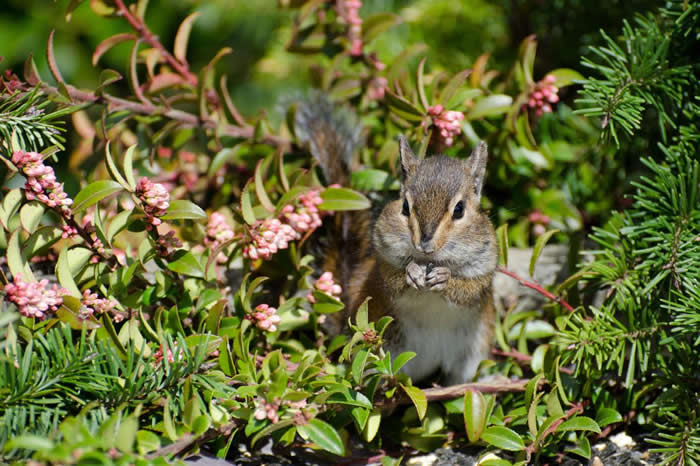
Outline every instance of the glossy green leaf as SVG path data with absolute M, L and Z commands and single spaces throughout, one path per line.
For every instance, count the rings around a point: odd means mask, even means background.
M 197 278 L 204 278 L 204 271 L 202 266 L 194 255 L 188 251 L 187 252 L 180 250 L 174 254 L 175 259 L 168 264 L 168 268 L 173 271 L 180 274 Z
M 329 314 L 338 312 L 344 309 L 344 304 L 339 300 L 318 290 L 314 290 L 312 294 L 315 300 L 313 307 L 314 311 L 321 314 Z
M 508 112 L 513 102 L 513 98 L 511 96 L 502 94 L 495 94 L 477 100 L 474 106 L 469 111 L 466 116 L 467 120 L 472 120 L 491 116 L 500 115 Z
M 419 122 L 424 118 L 425 114 L 417 107 L 406 99 L 387 90 L 385 94 L 386 99 L 391 111 L 395 113 L 402 118 L 409 121 Z
M 553 85 L 559 88 L 567 86 L 573 84 L 577 81 L 582 81 L 585 79 L 583 75 L 572 69 L 566 68 L 560 68 L 551 71 L 547 74 L 556 77 Z
M 127 149 L 124 155 L 123 165 L 125 177 L 132 191 L 136 188 L 136 181 L 134 176 L 133 161 L 134 153 L 137 146 L 134 144 Z
M 486 424 L 486 408 L 487 404 L 482 393 L 474 390 L 468 390 L 464 396 L 464 418 L 465 428 L 470 442 L 474 443 L 480 439 Z
M 369 208 L 371 205 L 370 201 L 362 194 L 353 190 L 345 188 L 328 188 L 322 191 L 321 196 L 323 201 L 318 207 L 322 210 L 335 211 L 358 210 Z
M 19 229 L 12 233 L 8 242 L 6 254 L 7 260 L 7 264 L 11 272 L 14 277 L 21 276 L 23 281 L 28 282 L 37 282 L 30 267 L 27 259 L 23 257 L 22 252 L 23 247 L 20 247 L 20 233 Z
M 395 14 L 382 12 L 371 15 L 364 19 L 362 26 L 362 34 L 363 42 L 367 44 L 371 43 L 374 39 L 383 33 L 401 22 L 401 18 Z
M 487 428 L 482 432 L 481 439 L 494 446 L 501 449 L 511 451 L 519 451 L 525 448 L 523 441 L 519 434 L 507 427 L 503 426 L 492 426 Z
M 351 187 L 363 191 L 375 191 L 398 190 L 400 186 L 399 181 L 386 171 L 378 169 L 369 168 L 369 169 L 354 171 L 351 175 Z
M 464 84 L 466 80 L 471 73 L 471 69 L 465 69 L 455 74 L 447 83 L 440 94 L 438 101 L 443 105 L 447 106 L 452 98 Z
M 31 202 L 22 206 L 20 210 L 20 222 L 25 231 L 29 233 L 33 233 L 39 224 L 45 210 L 44 205 L 39 202 Z
M 601 432 L 599 425 L 592 419 L 588 417 L 584 416 L 578 416 L 573 418 L 566 421 L 557 427 L 557 432 L 574 431 L 589 431 L 597 433 Z
M 180 25 L 176 34 L 173 50 L 175 57 L 181 62 L 186 63 L 186 55 L 188 42 L 193 22 L 195 21 L 200 14 L 200 12 L 193 12 L 184 19 Z
M 508 265 L 508 224 L 503 224 L 497 228 L 496 233 L 497 240 L 498 242 L 500 263 L 505 267 L 509 266 Z
M 417 411 L 419 420 L 422 420 L 425 416 L 428 404 L 426 395 L 420 388 L 413 386 L 407 386 L 401 383 L 401 387 L 411 400 Z
M 146 430 L 139 430 L 136 435 L 137 445 L 137 449 L 139 453 L 143 455 L 156 450 L 160 448 L 161 444 L 160 439 L 156 434 L 150 431 Z
M 171 200 L 166 214 L 160 218 L 164 220 L 181 220 L 185 219 L 198 220 L 207 220 L 207 213 L 197 205 L 190 201 L 186 200 Z
M 241 209 L 241 213 L 245 222 L 249 225 L 253 225 L 256 221 L 256 217 L 252 206 L 250 190 L 249 191 L 250 182 L 248 182 L 244 188 L 241 193 L 240 205 Z
M 596 422 L 600 427 L 604 427 L 610 424 L 621 422 L 623 421 L 623 418 L 619 412 L 614 409 L 610 408 L 600 408 L 596 414 Z
M 307 424 L 297 426 L 297 431 L 301 437 L 314 443 L 321 448 L 336 455 L 341 456 L 345 455 L 345 446 L 338 432 L 329 424 L 319 419 L 315 418 L 310 420 Z
M 103 199 L 122 190 L 124 188 L 118 183 L 111 180 L 100 180 L 92 183 L 83 189 L 76 195 L 72 208 L 73 213 L 78 213 L 93 205 Z

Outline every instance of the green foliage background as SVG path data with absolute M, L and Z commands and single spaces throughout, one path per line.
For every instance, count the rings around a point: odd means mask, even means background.
M 199 12 L 188 46 L 189 69 L 199 72 L 223 46 L 234 49 L 216 65 L 216 76 L 227 74 L 230 96 L 246 119 L 238 136 L 206 129 L 169 128 L 163 115 L 106 115 L 112 146 L 101 146 L 101 107 L 87 105 L 84 115 L 98 131 L 94 146 L 82 146 L 85 123 L 64 116 L 73 112 L 47 67 L 46 39 L 55 28 L 54 55 L 65 81 L 76 88 L 94 89 L 101 83 L 100 69 L 133 70 L 143 84 L 149 79 L 142 66 L 129 68 L 130 45 L 116 45 L 94 68 L 90 56 L 102 39 L 129 30 L 125 20 L 98 17 L 85 1 L 64 21 L 67 2 L 9 0 L 0 13 L 0 68 L 21 73 L 26 57 L 33 53 L 39 73 L 56 92 L 0 93 L 0 149 L 3 155 L 0 247 L 7 259 L 6 275 L 41 267 L 28 262 L 59 240 L 62 218 L 23 200 L 15 168 L 6 160 L 16 148 L 46 150 L 30 136 L 43 134 L 53 145 L 64 142 L 52 130 L 65 117 L 65 147 L 51 164 L 71 197 L 112 212 L 106 219 L 93 211 L 96 234 L 108 246 L 126 249 L 126 266 L 108 268 L 109 258 L 87 263 L 96 246 L 89 230 L 72 244 L 71 266 L 66 252 L 43 265 L 65 286 L 80 292 L 88 288 L 117 299 L 130 316 L 123 324 L 104 316 L 81 322 L 79 297 L 67 298 L 57 317 L 43 321 L 19 316 L 4 300 L 0 320 L 0 442 L 3 460 L 33 459 L 62 464 L 95 458 L 103 462 L 165 462 L 145 456 L 197 451 L 202 445 L 223 458 L 270 435 L 280 455 L 305 444 L 335 455 L 347 454 L 348 436 L 359 437 L 370 450 L 386 449 L 385 464 L 399 463 L 400 457 L 446 445 L 480 447 L 501 455 L 485 465 L 550 461 L 559 453 L 590 459 L 592 440 L 620 427 L 645 435 L 666 464 L 697 464 L 699 449 L 697 358 L 693 356 L 700 332 L 700 168 L 698 164 L 698 2 L 611 1 L 592 15 L 590 2 L 570 0 L 367 1 L 360 11 L 362 18 L 391 11 L 401 20 L 367 47 L 389 66 L 385 71 L 342 57 L 344 30 L 335 23 L 331 9 L 309 21 L 330 38 L 316 54 L 287 51 L 303 2 L 151 1 L 145 21 L 169 50 L 182 20 L 193 11 Z M 385 198 L 396 188 L 394 137 L 405 132 L 418 150 L 464 157 L 479 138 L 487 140 L 491 151 L 486 194 L 506 266 L 508 246 L 534 246 L 531 273 L 547 240 L 569 245 L 570 277 L 550 290 L 576 308 L 571 313 L 559 302 L 499 316 L 495 342 L 503 357 L 483 364 L 482 372 L 513 378 L 499 396 L 477 386 L 451 401 L 428 402 L 432 391 L 418 389 L 399 369 L 413 355 L 386 355 L 379 344 L 388 320 L 370 324 L 361 311 L 347 336 L 332 338 L 323 331 L 324 314 L 342 310 L 342 302 L 317 290 L 313 306 L 305 300 L 318 267 L 318 253 L 300 241 L 267 262 L 256 262 L 240 254 L 249 232 L 309 188 L 321 189 L 322 209 L 339 211 L 367 207 L 366 197 Z M 365 169 L 352 178 L 351 189 L 324 189 L 293 129 L 294 102 L 318 86 L 337 100 L 349 101 L 368 131 L 367 145 L 360 153 Z M 184 189 L 184 177 L 172 182 L 173 207 L 164 220 L 175 226 L 186 247 L 163 247 L 163 235 L 145 228 L 133 175 L 157 175 L 194 169 L 201 183 Z M 233 288 L 217 271 L 216 254 L 202 247 L 207 214 L 225 211 L 238 236 L 223 248 L 229 261 L 221 269 L 238 269 Z M 443 146 L 424 131 L 428 106 L 439 102 L 465 113 L 464 133 L 453 147 Z M 550 73 L 558 79 L 561 101 L 552 112 L 537 118 L 524 107 L 534 85 Z M 180 109 L 229 123 L 229 115 L 201 97 L 202 89 L 184 89 Z M 280 331 L 266 333 L 250 322 L 254 306 L 264 302 L 279 307 Z M 396 77 L 382 103 L 365 97 L 368 82 L 382 75 Z M 126 79 L 109 87 L 110 94 L 136 101 Z M 404 62 L 393 61 L 419 42 L 428 48 Z M 547 234 L 537 233 L 533 212 L 547 215 Z M 473 81 L 453 78 L 460 70 L 473 67 Z M 281 419 L 257 415 L 264 406 L 272 406 Z M 284 161 L 272 146 L 288 138 Z M 156 351 L 173 355 L 154 363 Z M 44 119 L 28 108 L 47 108 Z M 157 151 L 174 148 L 175 158 Z M 591 260 L 580 260 L 585 247 Z

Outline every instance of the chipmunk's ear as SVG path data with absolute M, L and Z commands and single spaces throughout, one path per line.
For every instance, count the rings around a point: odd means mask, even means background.
M 403 135 L 399 135 L 399 148 L 401 168 L 402 176 L 402 180 L 404 180 L 408 177 L 412 176 L 415 172 L 418 162 L 418 158 L 416 157 L 411 149 L 407 140 Z
M 470 157 L 465 162 L 467 174 L 471 180 L 473 184 L 474 193 L 477 199 L 480 200 L 482 188 L 484 183 L 485 172 L 488 156 L 487 144 L 481 140 L 473 151 Z

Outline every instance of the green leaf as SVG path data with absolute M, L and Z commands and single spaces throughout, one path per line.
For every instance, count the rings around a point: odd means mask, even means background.
M 503 224 L 497 228 L 496 233 L 499 248 L 499 252 L 500 262 L 504 267 L 508 266 L 508 224 Z
M 397 356 L 394 360 L 392 364 L 393 373 L 397 373 L 405 364 L 416 356 L 416 353 L 408 351 L 409 352 L 403 352 Z
M 327 188 L 320 194 L 323 201 L 318 207 L 319 209 L 333 211 L 360 210 L 369 208 L 371 205 L 370 201 L 362 194 L 353 190 L 345 188 Z
M 251 200 L 251 195 L 249 190 L 250 180 L 245 186 L 241 194 L 240 205 L 241 209 L 241 213 L 245 222 L 250 225 L 254 224 L 256 221 L 256 217 L 253 210 Z
M 367 442 L 371 442 L 375 438 L 381 424 L 382 416 L 381 410 L 382 409 L 378 408 L 373 409 L 368 418 L 365 426 L 362 432 L 363 439 Z
M 358 170 L 351 173 L 351 179 L 350 183 L 352 188 L 364 191 L 375 191 L 398 190 L 400 186 L 398 179 L 394 178 L 389 172 L 382 170 L 369 168 L 371 169 Z
M 301 437 L 316 444 L 321 448 L 338 456 L 344 456 L 345 452 L 344 444 L 341 438 L 335 429 L 327 423 L 319 419 L 312 419 L 308 424 L 297 426 L 297 431 Z
M 38 451 L 52 450 L 54 446 L 54 442 L 45 436 L 29 435 L 22 435 L 22 436 L 11 438 L 3 448 L 4 451 L 9 451 L 14 449 L 18 449 Z
M 360 349 L 353 359 L 351 368 L 354 380 L 359 386 L 362 382 L 364 371 L 369 353 L 369 350 L 365 349 Z
M 622 422 L 623 418 L 619 412 L 614 409 L 610 408 L 600 408 L 596 414 L 596 422 L 600 427 L 604 427 L 608 425 L 613 423 Z
M 466 115 L 467 120 L 472 120 L 490 116 L 500 115 L 507 112 L 512 104 L 513 99 L 510 95 L 495 94 L 479 99 Z
M 181 220 L 185 219 L 200 220 L 207 220 L 207 216 L 204 210 L 203 210 L 197 205 L 187 200 L 172 200 L 165 215 L 160 218 L 166 220 Z
M 116 235 L 127 227 L 129 223 L 130 217 L 134 212 L 130 210 L 124 210 L 126 211 L 119 212 L 111 221 L 107 229 L 107 240 L 111 243 Z
M 416 83 L 417 92 L 419 97 L 419 101 L 425 112 L 429 107 L 429 103 L 427 99 L 425 94 L 424 77 L 424 70 L 425 62 L 427 59 L 425 56 L 420 62 L 417 70 Z
M 62 238 L 62 231 L 60 228 L 53 226 L 48 227 L 41 227 L 30 236 L 25 242 L 21 250 L 22 256 L 25 260 L 30 259 L 41 251 L 44 250 Z
M 406 99 L 387 90 L 385 93 L 386 100 L 392 112 L 404 119 L 410 121 L 418 122 L 422 121 L 425 115 L 420 109 Z
M 116 445 L 118 445 L 120 450 L 124 452 L 129 452 L 133 451 L 134 442 L 136 438 L 138 427 L 138 420 L 134 417 L 130 416 L 122 420 L 119 430 L 116 437 Z
M 29 233 L 33 233 L 39 224 L 45 210 L 44 205 L 39 202 L 31 202 L 24 205 L 20 210 L 20 222 L 25 231 Z
M 175 259 L 168 264 L 168 269 L 180 274 L 197 278 L 204 278 L 204 271 L 202 266 L 194 255 L 188 251 L 179 250 L 174 255 Z
M 256 194 L 261 204 L 264 208 L 270 212 L 275 212 L 275 206 L 270 200 L 265 190 L 263 179 L 263 169 L 262 165 L 265 160 L 260 160 L 256 167 L 254 179 L 255 185 Z
M 561 68 L 550 71 L 547 75 L 553 75 L 555 78 L 553 85 L 559 88 L 574 84 L 575 81 L 583 81 L 585 78 L 581 74 L 574 70 L 567 68 Z
M 12 233 L 8 242 L 6 254 L 7 258 L 7 263 L 11 273 L 15 277 L 21 275 L 24 282 L 36 282 L 36 280 L 29 265 L 28 260 L 22 256 L 19 240 L 20 230 L 18 229 Z
M 405 393 L 409 396 L 415 407 L 418 414 L 419 420 L 422 420 L 426 413 L 427 408 L 428 404 L 426 395 L 422 390 L 417 387 L 413 386 L 407 386 L 403 384 L 400 384 Z
M 314 290 L 312 294 L 315 300 L 313 307 L 314 311 L 321 314 L 328 314 L 335 313 L 340 311 L 344 308 L 344 304 L 339 300 L 318 290 Z
M 136 187 L 136 181 L 134 176 L 133 163 L 133 158 L 135 150 L 137 146 L 134 144 L 127 149 L 125 153 L 123 162 L 124 170 L 125 177 L 132 192 Z
M 447 106 L 449 102 L 460 87 L 462 87 L 470 74 L 473 71 L 469 69 L 465 69 L 455 74 L 448 82 L 443 89 L 438 100 L 442 105 Z
M 226 163 L 236 158 L 240 150 L 240 146 L 235 146 L 231 148 L 225 148 L 220 151 L 215 155 L 210 164 L 207 175 L 210 177 L 214 176 L 219 169 Z
M 123 189 L 122 185 L 112 180 L 100 180 L 90 184 L 76 195 L 72 208 L 73 213 L 78 213 L 93 205 L 103 199 Z
M 0 221 L 5 228 L 9 230 L 9 221 L 16 211 L 20 206 L 23 198 L 23 195 L 20 189 L 13 189 L 6 194 L 4 199 L 2 202 L 2 207 L 0 210 Z
M 553 229 L 547 231 L 543 234 L 538 237 L 536 241 L 530 261 L 529 268 L 529 272 L 530 276 L 534 276 L 535 269 L 537 261 L 544 247 L 550 238 L 556 233 L 561 231 L 557 229 Z
M 588 417 L 584 416 L 578 416 L 568 420 L 557 427 L 557 432 L 574 431 L 589 431 L 597 433 L 601 432 L 599 425 L 592 419 Z
M 193 12 L 184 19 L 180 25 L 176 34 L 173 50 L 175 57 L 181 62 L 186 63 L 186 56 L 187 46 L 193 22 L 195 21 L 200 14 L 200 12 Z
M 160 448 L 161 444 L 160 439 L 156 434 L 150 431 L 144 430 L 139 430 L 136 435 L 137 443 L 137 449 L 140 454 L 144 455 L 148 453 L 156 450 Z
M 511 451 L 519 451 L 525 448 L 522 438 L 513 430 L 504 426 L 492 426 L 482 431 L 481 439 L 494 446 L 501 449 Z
M 470 390 L 465 393 L 464 400 L 464 421 L 467 434 L 470 442 L 474 443 L 480 439 L 485 427 L 486 421 L 486 402 L 482 393 L 474 390 Z
M 120 172 L 111 154 L 110 147 L 110 143 L 111 142 L 107 141 L 105 149 L 106 163 L 108 171 L 113 179 L 126 189 L 131 191 L 129 185 Z

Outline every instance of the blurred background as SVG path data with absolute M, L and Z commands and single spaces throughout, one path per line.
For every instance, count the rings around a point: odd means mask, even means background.
M 659 2 L 650 0 L 609 0 L 594 7 L 586 0 L 366 0 L 360 12 L 362 18 L 377 12 L 393 12 L 401 17 L 403 23 L 382 35 L 374 47 L 380 59 L 393 58 L 410 44 L 425 43 L 431 48 L 430 56 L 440 67 L 453 72 L 470 67 L 481 53 L 491 53 L 490 68 L 505 70 L 517 56 L 519 43 L 528 35 L 535 34 L 538 42 L 535 76 L 540 77 L 548 70 L 565 67 L 582 71 L 579 62 L 587 47 L 601 42 L 600 29 L 619 31 L 623 19 L 659 6 Z M 276 0 L 217 0 L 199 1 L 177 0 L 150 0 L 146 21 L 167 47 L 171 45 L 181 20 L 195 10 L 202 13 L 193 26 L 188 53 L 189 60 L 195 70 L 206 64 L 215 52 L 225 46 L 233 48 L 234 53 L 224 58 L 219 70 L 228 74 L 232 94 L 243 114 L 251 115 L 278 102 L 281 96 L 309 87 L 309 76 L 304 74 L 306 67 L 293 66 L 299 56 L 286 53 L 284 46 L 289 37 L 293 11 L 279 8 Z M 20 71 L 27 56 L 33 53 L 42 76 L 50 79 L 45 60 L 46 40 L 51 30 L 56 28 L 55 45 L 57 61 L 66 80 L 77 86 L 96 87 L 99 71 L 91 65 L 92 51 L 102 39 L 120 32 L 129 32 L 127 22 L 98 20 L 87 2 L 75 9 L 68 23 L 64 18 L 68 0 L 4 0 L 0 20 L 0 56 L 4 57 L 2 68 Z M 109 51 L 100 61 L 103 68 L 125 69 L 130 46 L 123 44 Z

